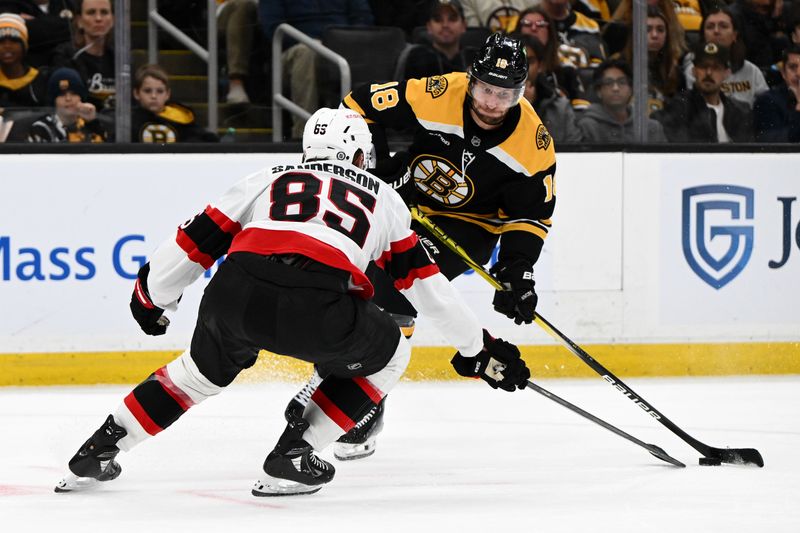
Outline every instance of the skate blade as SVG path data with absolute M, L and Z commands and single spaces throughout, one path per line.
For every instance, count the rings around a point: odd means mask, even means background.
M 265 474 L 260 479 L 255 482 L 251 492 L 253 496 L 262 497 L 288 496 L 305 495 L 316 493 L 322 488 L 322 485 L 308 485 L 281 478 L 276 478 Z
M 376 440 L 373 436 L 363 443 L 357 444 L 336 442 L 334 448 L 334 457 L 341 461 L 345 461 L 362 459 L 370 456 L 374 454 L 376 450 Z
M 54 488 L 54 492 L 59 493 L 65 493 L 91 490 L 97 487 L 100 483 L 96 478 L 83 477 L 79 477 L 69 472 Z

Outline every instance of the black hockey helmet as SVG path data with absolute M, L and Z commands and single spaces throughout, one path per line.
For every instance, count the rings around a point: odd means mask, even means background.
M 501 33 L 494 33 L 488 37 L 486 41 L 476 55 L 469 70 L 469 76 L 485 83 L 499 87 L 516 89 L 523 88 L 527 78 L 528 66 L 524 46 L 521 41 Z

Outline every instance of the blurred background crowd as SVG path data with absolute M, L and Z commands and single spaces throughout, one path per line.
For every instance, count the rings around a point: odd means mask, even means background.
M 0 0 L 0 143 L 95 143 L 120 141 L 119 124 L 129 125 L 131 143 L 298 141 L 306 116 L 321 106 L 337 106 L 345 90 L 362 84 L 431 76 L 468 69 L 476 51 L 492 32 L 503 32 L 521 39 L 526 47 L 529 72 L 525 94 L 558 144 L 637 142 L 634 125 L 634 63 L 641 52 L 634 51 L 634 0 L 195 0 L 131 1 L 127 18 L 116 16 L 114 0 Z M 800 0 L 646 0 L 642 28 L 646 35 L 647 74 L 645 138 L 648 143 L 795 143 L 800 141 Z M 115 31 L 129 31 L 129 73 L 130 115 L 121 123 L 116 103 L 119 87 Z M 342 55 L 349 68 L 349 87 L 336 64 L 322 56 L 320 48 Z M 188 48 L 187 38 L 202 49 L 212 43 L 216 61 L 210 63 Z M 147 30 L 154 24 L 150 6 L 157 12 L 156 50 Z M 284 23 L 303 33 L 302 38 L 285 31 Z M 274 93 L 282 95 L 291 105 L 276 104 Z

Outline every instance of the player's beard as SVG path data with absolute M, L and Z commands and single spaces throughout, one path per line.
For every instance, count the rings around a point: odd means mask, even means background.
M 498 126 L 504 122 L 508 110 L 500 113 L 499 116 L 491 116 L 487 115 L 480 110 L 473 99 L 471 103 L 471 110 L 477 117 L 480 121 L 490 126 Z

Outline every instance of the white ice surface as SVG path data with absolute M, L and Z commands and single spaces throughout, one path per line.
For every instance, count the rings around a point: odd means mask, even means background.
M 276 532 L 365 531 L 419 533 L 431 531 L 642 532 L 800 532 L 800 415 L 800 377 L 735 378 L 627 380 L 629 385 L 695 438 L 714 447 L 757 447 L 765 458 L 766 468 L 732 466 L 700 467 L 698 453 L 600 379 L 540 381 L 541 385 L 646 442 L 655 443 L 689 466 L 683 470 L 667 465 L 640 448 L 529 390 L 510 394 L 491 390 L 481 382 L 435 383 L 401 383 L 388 399 L 385 431 L 374 456 L 362 461 L 336 462 L 337 477 L 314 496 L 255 498 L 249 493 L 264 458 L 283 428 L 282 409 L 297 387 L 292 384 L 234 384 L 221 395 L 195 407 L 168 430 L 119 457 L 123 476 L 91 493 L 53 494 L 70 457 L 130 389 L 122 386 L 79 387 L 0 388 L 0 531 L 141 533 L 155 531 Z M 330 449 L 321 455 L 334 462 Z

